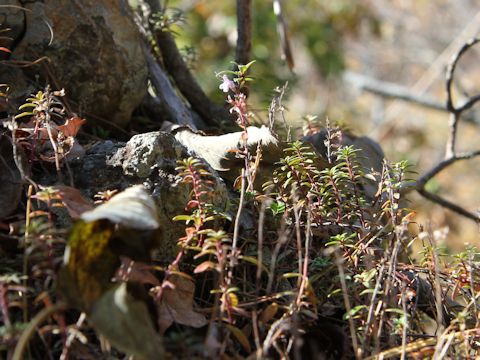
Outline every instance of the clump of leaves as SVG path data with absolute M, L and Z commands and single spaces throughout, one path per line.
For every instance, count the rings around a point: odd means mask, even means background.
M 65 95 L 65 90 L 53 91 L 48 87 L 44 91 L 39 91 L 26 100 L 26 103 L 19 107 L 20 113 L 13 118 L 15 119 L 4 123 L 11 132 L 12 139 L 24 149 L 28 156 L 29 160 L 38 160 L 54 163 L 59 177 L 61 177 L 60 169 L 62 161 L 68 156 L 79 156 L 83 154 L 83 148 L 77 143 L 75 138 L 80 128 L 86 121 L 73 114 L 69 116 L 60 98 Z M 22 121 L 27 117 L 29 121 Z M 22 120 L 19 124 L 18 120 Z

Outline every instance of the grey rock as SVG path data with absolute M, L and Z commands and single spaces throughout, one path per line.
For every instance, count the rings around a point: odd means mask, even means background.
M 92 198 L 98 191 L 113 190 L 123 190 L 133 185 L 142 184 L 151 193 L 157 207 L 159 218 L 160 230 L 156 236 L 160 237 L 155 241 L 160 244 L 157 258 L 163 261 L 171 261 L 175 253 L 178 239 L 185 235 L 185 223 L 171 220 L 174 216 L 186 213 L 185 206 L 190 198 L 191 186 L 182 182 L 180 177 L 176 173 L 177 160 L 190 156 L 187 151 L 171 134 L 163 132 L 151 132 L 134 136 L 126 143 L 107 141 L 98 143 L 87 150 L 84 158 L 71 163 L 71 172 L 74 176 L 75 186 L 83 192 L 87 197 Z M 212 201 L 213 205 L 223 211 L 227 208 L 228 196 L 227 188 L 223 180 L 211 169 L 213 184 Z

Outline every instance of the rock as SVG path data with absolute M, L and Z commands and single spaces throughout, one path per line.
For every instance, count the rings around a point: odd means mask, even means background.
M 142 101 L 146 93 L 147 69 L 141 46 L 141 41 L 138 31 L 129 14 L 127 1 L 105 0 L 46 0 L 26 3 L 26 22 L 25 33 L 13 50 L 11 60 L 34 61 L 42 57 L 48 57 L 37 65 L 23 68 L 24 74 L 32 83 L 39 72 L 55 89 L 66 88 L 66 102 L 73 111 L 80 112 L 95 125 L 112 128 L 123 128 L 128 124 L 132 112 Z M 28 96 L 32 89 L 22 89 L 16 88 L 13 96 L 18 98 Z M 6 82 L 4 76 L 0 73 L 0 83 Z
M 152 195 L 156 204 L 159 216 L 160 229 L 158 242 L 160 246 L 157 258 L 163 261 L 171 261 L 176 252 L 176 244 L 179 238 L 185 235 L 185 223 L 171 220 L 175 215 L 185 214 L 185 207 L 190 197 L 191 186 L 180 181 L 180 177 L 176 173 L 177 161 L 189 156 L 186 148 L 176 141 L 173 135 L 165 132 L 151 132 L 134 136 L 126 143 L 107 141 L 98 143 L 86 151 L 85 157 L 80 161 L 75 161 L 70 164 L 75 186 L 91 199 L 97 192 L 116 189 L 121 190 L 136 184 L 143 184 Z M 228 198 L 227 188 L 222 179 L 215 174 L 214 170 L 210 169 L 213 174 L 212 204 L 221 210 L 226 210 Z
M 8 49 L 13 50 L 14 46 L 20 40 L 25 29 L 25 12 L 22 8 L 22 4 L 17 0 L 3 0 L 0 9 L 0 46 Z M 4 60 L 9 58 L 9 53 L 0 51 L 0 60 Z
M 20 201 L 23 181 L 22 180 L 21 175 L 15 163 L 13 155 L 13 149 L 11 139 L 4 135 L 0 135 L 0 215 L 0 220 L 13 213 L 17 207 Z

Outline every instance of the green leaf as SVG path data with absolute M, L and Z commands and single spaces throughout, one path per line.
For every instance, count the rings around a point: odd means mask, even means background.
M 344 320 L 346 320 L 354 316 L 359 312 L 364 309 L 365 309 L 369 308 L 365 305 L 358 305 L 353 308 L 347 313 L 343 316 Z
M 36 108 L 37 106 L 36 104 L 30 103 L 26 103 L 24 104 L 20 106 L 19 105 L 19 110 L 21 110 L 28 107 Z
M 13 118 L 17 119 L 28 116 L 31 116 L 35 114 L 32 112 L 24 112 L 22 113 L 17 115 Z
M 302 277 L 302 275 L 298 273 L 286 273 L 282 275 L 282 278 L 287 278 L 285 279 L 292 278 L 297 278 Z
M 187 221 L 185 222 L 193 221 L 193 216 L 191 215 L 178 215 L 172 218 L 173 221 Z

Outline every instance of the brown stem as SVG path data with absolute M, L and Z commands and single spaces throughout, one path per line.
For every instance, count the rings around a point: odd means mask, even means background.
M 236 63 L 239 64 L 245 64 L 249 63 L 250 59 L 251 45 L 252 36 L 251 13 L 251 0 L 236 0 L 237 12 L 237 34 Z
M 227 110 L 211 101 L 204 92 L 189 69 L 177 47 L 174 39 L 171 33 L 167 31 L 157 30 L 154 33 L 161 52 L 164 65 L 166 70 L 173 78 L 178 89 L 191 105 L 193 110 L 197 112 L 208 126 L 218 126 L 220 120 L 224 120 L 229 118 L 229 114 Z

